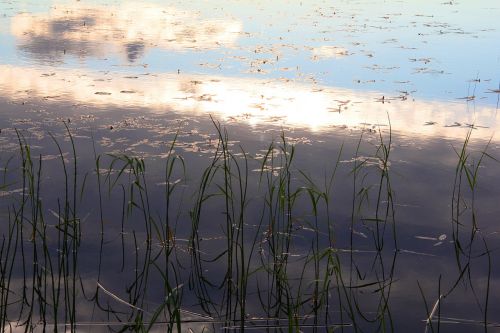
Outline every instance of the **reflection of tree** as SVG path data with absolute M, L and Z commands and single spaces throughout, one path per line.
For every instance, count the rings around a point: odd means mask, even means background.
M 18 48 L 34 58 L 42 61 L 59 60 L 66 54 L 71 54 L 79 57 L 94 56 L 104 56 L 110 52 L 125 53 L 125 58 L 130 62 L 135 62 L 143 55 L 148 45 L 170 50 L 201 49 L 211 49 L 223 46 L 233 46 L 242 27 L 240 22 L 233 20 L 206 20 L 191 12 L 181 11 L 175 8 L 152 5 L 127 3 L 119 7 L 74 5 L 70 6 L 54 6 L 49 13 L 35 14 L 19 14 L 12 19 L 11 31 L 18 41 Z

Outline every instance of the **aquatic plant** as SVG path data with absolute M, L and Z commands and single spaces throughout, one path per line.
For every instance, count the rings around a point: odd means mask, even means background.
M 2 211 L 6 212 L 0 249 L 0 331 L 5 332 L 20 328 L 25 331 L 66 330 L 73 332 L 85 327 L 119 330 L 151 331 L 159 328 L 166 331 L 255 329 L 299 331 L 397 331 L 392 301 L 398 278 L 398 259 L 402 251 L 400 247 L 395 192 L 392 185 L 391 156 L 393 141 L 391 130 L 377 132 L 377 139 L 367 145 L 361 133 L 349 166 L 343 162 L 347 154 L 342 143 L 322 176 L 296 166 L 297 147 L 290 143 L 284 131 L 258 158 L 231 142 L 227 129 L 212 118 L 217 137 L 209 164 L 197 174 L 183 156 L 175 152 L 178 134 L 174 132 L 166 150 L 160 183 L 158 174 L 150 173 L 147 159 L 123 154 L 99 154 L 95 142 L 92 147 L 93 165 L 87 171 L 83 167 L 70 125 L 65 123 L 65 137 L 63 141 L 51 135 L 59 159 L 46 162 L 42 155 L 35 156 L 22 132 L 17 132 L 19 152 L 2 160 Z M 437 300 L 432 302 L 420 280 L 416 282 L 424 302 L 422 330 L 439 330 L 444 319 L 441 309 L 463 283 L 470 288 L 484 317 L 480 324 L 485 330 L 493 324 L 488 320 L 492 269 L 492 251 L 487 238 L 481 233 L 475 204 L 480 168 L 486 158 L 495 160 L 486 147 L 477 154 L 469 153 L 470 131 L 461 149 L 456 151 L 458 158 L 452 192 L 451 217 L 457 273 L 450 286 L 444 286 L 440 275 L 437 280 Z M 486 261 L 487 286 L 477 287 L 472 262 Z M 349 216 L 338 214 L 336 203 L 340 196 L 351 196 Z M 339 174 L 351 183 L 351 193 L 336 193 Z M 365 230 L 362 244 L 356 240 L 360 227 Z M 374 153 L 366 159 L 366 149 Z

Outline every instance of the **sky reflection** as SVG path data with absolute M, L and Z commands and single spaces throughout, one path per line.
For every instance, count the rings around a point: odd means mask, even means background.
M 415 98 L 451 100 L 475 94 L 476 103 L 496 106 L 498 96 L 489 92 L 498 88 L 499 38 L 497 19 L 500 9 L 496 1 L 486 0 L 470 3 L 403 0 L 397 7 L 374 0 L 330 4 L 322 1 L 297 2 L 282 0 L 271 3 L 249 1 L 221 4 L 213 1 L 182 3 L 171 1 L 134 1 L 122 2 L 104 1 L 74 2 L 66 1 L 27 3 L 20 1 L 0 3 L 4 16 L 0 18 L 1 62 L 9 65 L 44 64 L 93 70 L 119 70 L 124 66 L 138 73 L 146 66 L 150 72 L 173 72 L 181 69 L 183 73 L 191 73 L 273 79 L 284 78 L 302 82 L 314 81 L 327 86 L 347 88 L 360 91 L 382 91 L 386 95 L 408 90 Z
M 16 38 L 20 48 L 38 58 L 62 57 L 67 53 L 83 56 L 89 55 L 103 57 L 111 52 L 123 54 L 129 62 L 134 62 L 143 56 L 147 48 L 157 48 L 180 51 L 193 48 L 206 49 L 233 46 L 242 28 L 241 22 L 229 19 L 221 20 L 202 20 L 195 12 L 179 10 L 173 7 L 129 2 L 116 6 L 91 6 L 82 4 L 60 5 L 53 6 L 48 13 L 20 13 L 11 19 L 11 32 Z
M 97 240 L 106 235 L 102 284 L 124 297 L 135 276 L 133 256 L 125 256 L 123 238 L 133 254 L 136 224 L 126 223 L 127 234 L 115 223 L 106 224 L 106 234 L 100 232 L 95 199 L 99 197 L 93 181 L 96 149 L 106 159 L 122 153 L 147 159 L 153 212 L 164 212 L 165 204 L 160 194 L 166 189 L 163 168 L 171 138 L 175 137 L 175 148 L 182 156 L 186 181 L 175 200 L 183 210 L 178 216 L 177 250 L 184 255 L 190 251 L 187 240 L 192 221 L 192 193 L 200 192 L 196 183 L 217 147 L 217 134 L 208 115 L 215 115 L 231 133 L 229 147 L 235 151 L 240 144 L 249 155 L 249 193 L 261 199 L 261 182 L 267 145 L 281 133 L 298 148 L 291 171 L 306 170 L 291 182 L 303 191 L 307 176 L 321 184 L 338 156 L 338 175 L 333 186 L 332 213 L 346 275 L 353 274 L 351 253 L 355 253 L 360 284 L 369 283 L 379 273 L 374 267 L 374 220 L 379 226 L 378 207 L 385 174 L 381 145 L 379 129 L 394 132 L 388 163 L 391 176 L 390 194 L 397 210 L 398 248 L 386 247 L 381 268 L 385 268 L 398 255 L 392 303 L 400 327 L 419 325 L 426 318 L 417 281 L 430 298 L 440 293 L 439 287 L 453 287 L 460 272 L 455 265 L 452 228 L 460 222 L 453 219 L 454 201 L 461 216 L 461 237 L 466 240 L 470 213 L 476 231 L 494 247 L 497 238 L 498 165 L 486 157 L 479 168 L 477 156 L 468 150 L 463 166 L 481 174 L 476 188 L 457 166 L 458 157 L 447 139 L 459 139 L 452 145 L 459 151 L 469 130 L 473 129 L 472 139 L 494 140 L 488 152 L 498 150 L 500 122 L 497 118 L 499 95 L 500 36 L 498 22 L 500 8 L 498 0 L 463 1 L 403 0 L 397 3 L 375 0 L 329 2 L 322 0 L 237 1 L 233 2 L 160 0 L 121 2 L 117 0 L 61 1 L 0 1 L 0 146 L 4 155 L 20 148 L 20 137 L 27 138 L 33 149 L 32 156 L 44 155 L 42 178 L 44 207 L 53 224 L 61 219 L 46 210 L 59 208 L 58 196 L 68 184 L 60 180 L 60 163 L 53 140 L 65 144 L 68 166 L 72 162 L 65 126 L 73 133 L 78 151 L 78 177 L 88 170 L 89 180 L 79 211 L 94 214 L 83 225 L 86 229 L 85 258 L 89 277 L 95 272 Z M 211 202 L 204 211 L 204 223 L 197 229 L 204 238 L 202 246 L 215 281 L 224 273 L 225 262 L 214 260 L 225 241 L 222 213 L 228 210 L 223 201 Z M 312 221 L 326 221 L 328 211 L 313 219 L 308 200 L 298 201 L 294 209 L 295 244 L 290 253 L 304 255 L 311 249 Z M 449 298 L 442 314 L 480 320 L 482 311 L 471 312 L 473 291 L 460 284 L 455 299 Z M 484 293 L 486 271 L 484 251 L 478 235 L 472 252 L 472 279 Z M 106 221 L 121 221 L 122 193 L 104 205 Z M 247 208 L 250 233 L 258 232 L 253 221 L 262 221 L 260 201 L 250 200 Z M 4 181 L 9 187 L 0 196 L 19 199 L 21 182 Z M 491 296 L 499 294 L 498 265 L 492 265 Z M 299 260 L 289 272 L 317 279 Z M 131 269 L 124 275 L 113 266 L 126 258 Z M 463 197 L 455 199 L 457 174 L 461 180 Z M 370 292 L 359 297 L 365 307 L 375 294 Z M 148 300 L 164 297 L 153 288 L 149 289 Z M 185 256 L 187 271 L 183 271 L 182 280 L 188 280 L 190 256 Z M 126 218 L 133 222 L 145 209 Z M 134 201 L 123 193 L 123 204 Z M 490 314 L 499 306 L 492 301 Z M 263 305 L 253 302 L 257 313 Z M 373 220 L 372 205 L 378 206 Z M 0 219 L 10 219 L 10 211 Z
M 416 100 L 404 92 L 394 96 L 388 96 L 380 92 L 359 92 L 348 89 L 299 83 L 284 79 L 273 80 L 185 74 L 151 73 L 140 75 L 129 75 L 122 73 L 79 71 L 54 68 L 30 68 L 11 66 L 0 66 L 0 93 L 5 98 L 23 98 L 35 96 L 49 100 L 62 100 L 80 104 L 93 104 L 99 107 L 113 106 L 122 108 L 131 107 L 145 107 L 156 113 L 177 112 L 194 116 L 215 114 L 226 120 L 247 123 L 252 125 L 263 124 L 305 127 L 315 131 L 328 130 L 336 126 L 357 128 L 364 127 L 375 129 L 391 126 L 392 130 L 402 134 L 463 139 L 468 128 L 474 128 L 474 138 L 499 140 L 497 131 L 500 127 L 496 108 L 465 101 L 448 102 Z

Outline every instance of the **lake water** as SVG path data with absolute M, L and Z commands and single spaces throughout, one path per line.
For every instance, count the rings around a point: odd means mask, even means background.
M 299 328 L 304 331 L 500 332 L 500 275 L 498 255 L 500 240 L 500 143 L 498 114 L 500 93 L 500 3 L 492 0 L 464 1 L 245 1 L 28 1 L 0 0 L 0 198 L 2 331 L 70 329 L 83 332 L 149 328 L 154 331 L 174 330 L 203 332 L 227 330 L 278 331 Z

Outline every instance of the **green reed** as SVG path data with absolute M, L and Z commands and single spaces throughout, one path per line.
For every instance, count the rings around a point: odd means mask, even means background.
M 0 249 L 0 332 L 6 332 L 19 325 L 26 331 L 64 330 L 77 331 L 83 323 L 82 303 L 90 305 L 88 327 L 102 321 L 109 329 L 145 332 L 164 326 L 169 333 L 187 331 L 196 325 L 217 329 L 244 331 L 250 329 L 300 331 L 305 328 L 318 331 L 395 331 L 391 302 L 399 251 L 395 202 L 397 197 L 392 185 L 391 156 L 393 141 L 391 132 L 377 131 L 378 139 L 374 145 L 365 145 L 363 133 L 357 142 L 351 166 L 346 172 L 341 161 L 348 157 L 343 143 L 321 177 L 296 166 L 297 147 L 290 143 L 284 132 L 268 145 L 262 158 L 255 159 L 241 146 L 234 145 L 226 128 L 213 119 L 216 136 L 213 155 L 194 182 L 189 163 L 175 152 L 178 131 L 165 146 L 166 156 L 163 162 L 161 192 L 153 185 L 158 177 L 144 158 L 122 154 L 100 154 L 97 145 L 92 141 L 93 167 L 83 173 L 81 152 L 68 124 L 64 124 L 67 149 L 55 135 L 51 135 L 59 159 L 50 166 L 58 170 L 56 179 L 46 178 L 51 171 L 41 155 L 36 156 L 22 133 L 18 131 L 19 153 L 4 162 L 1 192 L 20 187 L 19 195 L 10 195 L 8 204 L 2 205 L 8 219 L 3 225 Z M 426 329 L 439 330 L 442 304 L 461 282 L 468 281 L 481 308 L 485 330 L 488 326 L 492 253 L 484 235 L 480 253 L 472 251 L 480 229 L 475 210 L 475 197 L 480 167 L 486 157 L 492 158 L 484 147 L 473 164 L 468 149 L 470 132 L 461 150 L 457 150 L 458 161 L 452 196 L 452 221 L 454 248 L 459 273 L 455 283 L 447 289 L 438 281 L 438 301 L 433 304 L 419 284 L 427 316 Z M 368 230 L 373 251 L 369 266 L 358 259 L 355 232 L 360 226 Z M 337 217 L 337 197 L 351 196 L 347 248 L 342 248 L 342 226 Z M 482 296 L 473 288 L 471 261 L 487 260 L 488 273 L 486 291 Z M 336 185 L 340 176 L 352 182 L 352 193 L 338 193 Z M 98 236 L 94 259 L 85 253 L 92 242 L 86 234 Z M 120 260 L 109 264 L 108 251 L 118 251 Z M 466 189 L 470 203 L 468 216 L 462 205 Z M 465 216 L 470 218 L 469 234 L 464 238 Z M 362 158 L 366 154 L 378 162 L 375 167 Z M 48 196 L 53 181 L 61 191 Z M 110 272 L 120 277 L 115 285 L 107 277 Z M 91 273 L 83 262 L 91 260 Z

